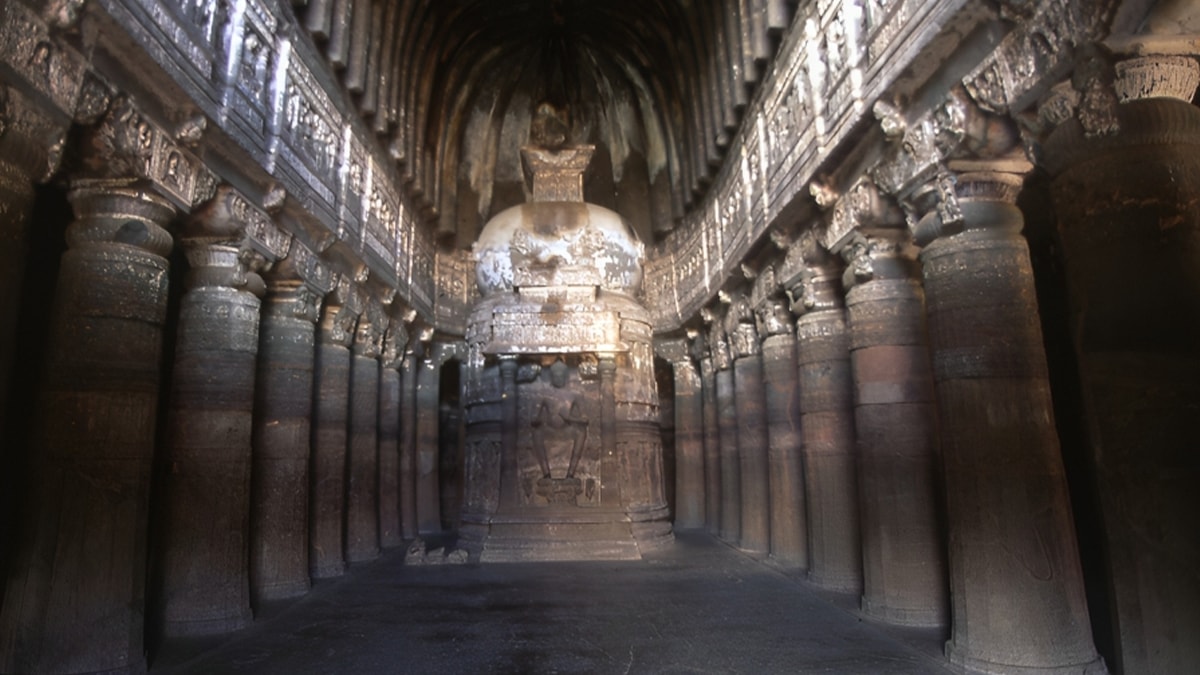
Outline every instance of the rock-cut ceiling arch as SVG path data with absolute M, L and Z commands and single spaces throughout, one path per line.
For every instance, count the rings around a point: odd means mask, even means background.
M 792 1 L 778 0 L 312 0 L 296 12 L 341 80 L 346 92 L 398 164 L 404 186 L 443 245 L 468 247 L 489 216 L 526 199 L 518 148 L 527 142 L 532 112 L 543 101 L 566 110 L 570 125 L 569 142 L 594 144 L 598 150 L 585 186 L 586 199 L 623 215 L 643 239 L 650 242 L 668 232 L 712 182 L 751 95 L 792 13 Z

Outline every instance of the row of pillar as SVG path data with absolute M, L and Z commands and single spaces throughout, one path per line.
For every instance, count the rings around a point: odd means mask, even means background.
M 145 617 L 165 637 L 221 633 L 247 626 L 260 603 L 305 594 L 312 580 L 340 575 L 349 563 L 366 561 L 420 533 L 439 531 L 437 501 L 417 502 L 417 354 L 400 355 L 407 341 L 403 321 L 390 318 L 346 277 L 339 281 L 311 252 L 279 231 L 239 194 L 222 187 L 214 200 L 177 225 L 175 207 L 142 181 L 80 178 L 67 194 L 75 213 L 56 285 L 46 364 L 29 443 L 29 486 L 0 612 L 0 670 L 7 672 L 83 672 L 144 669 Z M 177 314 L 169 317 L 170 254 L 178 238 L 188 263 Z M 175 337 L 170 359 L 163 359 L 168 326 Z M 169 381 L 165 411 L 160 411 L 160 385 Z
M 676 378 L 676 397 L 697 397 L 703 404 L 686 408 L 677 401 L 677 438 L 699 437 L 701 448 L 678 456 L 695 456 L 705 475 L 679 483 L 677 500 L 687 502 L 695 492 L 706 500 L 703 524 L 725 541 L 805 575 L 818 588 L 859 594 L 865 615 L 896 625 L 952 628 L 947 657 L 968 670 L 987 672 L 997 667 L 1103 668 L 1092 642 L 1068 494 L 1054 424 L 1031 269 L 1013 182 L 1006 174 L 960 176 L 964 229 L 916 248 L 895 207 L 861 220 L 831 254 L 810 231 L 792 245 L 784 261 L 761 272 L 751 293 L 730 295 L 724 317 L 712 312 L 706 350 L 699 350 L 701 378 Z M 780 319 L 780 294 L 786 290 L 798 320 Z M 747 305 L 757 298 L 758 316 Z
M 694 332 L 691 352 L 676 352 L 676 429 L 679 460 L 677 502 L 689 506 L 684 526 L 702 527 L 750 553 L 766 554 L 827 590 L 861 593 L 863 614 L 894 624 L 949 627 L 946 658 L 966 672 L 1104 672 L 1092 635 L 1068 486 L 1056 423 L 1034 278 L 1018 200 L 1028 171 L 1012 122 L 975 109 L 964 92 L 955 90 L 929 118 L 906 128 L 904 117 L 877 110 L 894 149 L 870 174 L 833 204 L 828 220 L 791 241 L 783 259 L 764 268 L 748 293 L 722 293 L 721 303 L 702 312 L 708 334 Z M 1195 574 L 1196 542 L 1181 518 L 1196 501 L 1190 436 L 1195 407 L 1196 239 L 1200 112 L 1190 100 L 1200 82 L 1200 68 L 1190 56 L 1137 57 L 1112 66 L 1102 59 L 1050 96 L 1042 122 L 1050 125 L 1031 155 L 1045 157 L 1064 255 L 1071 326 L 1096 485 L 1106 547 L 1102 567 L 1113 612 L 1114 655 L 1122 672 L 1174 672 L 1196 662 L 1195 646 L 1179 630 L 1200 627 L 1200 582 Z M 798 316 L 793 327 L 775 318 L 781 290 Z

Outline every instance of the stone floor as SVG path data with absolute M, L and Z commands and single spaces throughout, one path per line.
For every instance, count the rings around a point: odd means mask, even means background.
M 319 584 L 306 597 L 263 610 L 254 626 L 220 641 L 167 644 L 151 666 L 151 675 L 237 673 L 305 675 L 323 673 L 825 673 L 856 674 L 947 673 L 940 656 L 941 636 L 925 631 L 902 631 L 865 621 L 854 612 L 854 599 L 821 593 L 701 533 L 683 533 L 671 549 L 640 562 L 537 563 L 404 567 L 402 551 L 391 552 L 376 562 L 359 566 L 339 580 Z

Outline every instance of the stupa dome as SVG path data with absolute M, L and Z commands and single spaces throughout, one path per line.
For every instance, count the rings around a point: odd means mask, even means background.
M 591 203 L 559 201 L 541 201 L 517 205 L 499 213 L 486 224 L 473 248 L 477 263 L 476 274 L 479 289 L 484 296 L 530 286 L 595 286 L 605 290 L 634 293 L 641 287 L 644 247 L 630 226 L 614 211 Z

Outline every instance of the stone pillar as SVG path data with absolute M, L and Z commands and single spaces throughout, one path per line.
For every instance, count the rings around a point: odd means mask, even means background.
M 246 221 L 231 212 L 232 193 L 226 191 L 190 220 L 182 236 L 189 267 L 179 314 L 167 435 L 163 501 L 166 511 L 161 534 L 163 632 L 167 637 L 215 634 L 241 629 L 251 621 L 248 575 L 251 447 L 260 304 L 266 286 L 255 271 L 261 265 L 242 243 Z
M 718 534 L 725 541 L 734 544 L 739 542 L 741 531 L 740 467 L 738 456 L 738 420 L 735 399 L 733 366 L 721 320 L 717 317 L 713 322 L 709 341 L 715 373 L 714 378 L 720 451 L 720 519 Z
M 747 296 L 739 294 L 734 297 L 726 316 L 726 331 L 734 361 L 733 371 L 736 418 L 736 439 L 740 484 L 740 526 L 739 547 L 747 552 L 764 555 L 770 551 L 770 502 L 768 468 L 768 447 L 765 394 L 763 387 L 763 371 L 760 345 L 754 323 L 754 315 Z
M 1103 668 L 1093 644 L 1065 474 L 1055 426 L 1035 290 L 1027 245 L 1020 234 L 1024 219 L 1015 204 L 1024 176 L 983 169 L 976 161 L 970 171 L 958 173 L 954 192 L 943 198 L 961 213 L 961 223 L 926 246 L 921 254 L 938 400 L 947 502 L 952 628 L 946 651 L 949 661 L 968 672 L 987 673 L 1032 670 L 1050 673 L 1102 672 Z M 947 232 L 939 214 L 948 212 L 944 205 L 925 214 L 916 228 L 920 232 Z M 994 611 L 998 597 L 1004 597 L 1003 614 Z
M 1052 177 L 1052 194 L 1064 259 L 1073 335 L 1108 552 L 1120 669 L 1128 673 L 1186 672 L 1200 662 L 1200 553 L 1193 514 L 1200 511 L 1200 474 L 1196 460 L 1196 412 L 1200 407 L 1200 269 L 1196 255 L 1200 239 L 1200 112 L 1192 102 L 1200 75 L 1192 56 L 1141 56 L 1116 63 L 1115 72 L 1103 60 L 1081 66 L 1074 79 L 1082 97 L 1078 117 L 1061 122 L 1044 144 L 1045 165 Z
M 20 49 L 10 49 L 0 56 L 6 72 L 0 79 L 0 438 L 6 438 L 9 388 L 12 384 L 12 366 L 16 358 L 18 322 L 29 247 L 28 235 L 34 200 L 34 184 L 45 180 L 57 169 L 70 112 L 59 106 L 74 105 L 77 81 L 52 71 L 56 67 L 69 67 L 73 54 L 51 47 L 49 43 L 38 41 L 39 46 L 50 48 L 44 81 L 28 83 L 35 89 L 51 88 L 57 96 L 34 98 L 23 92 L 29 90 L 19 82 L 28 56 Z M 5 540 L 9 505 L 6 498 L 0 498 L 0 565 L 4 564 L 9 542 Z M 10 8 L 5 16 L 26 14 L 28 9 Z M 8 491 L 8 481 L 0 481 L 0 490 Z M 21 22 L 10 24 L 10 28 L 29 25 Z M 34 45 L 30 35 L 28 45 Z
M 401 435 L 401 350 L 407 340 L 407 334 L 401 322 L 393 319 L 385 337 L 381 363 L 379 395 L 378 453 L 379 457 L 378 476 L 379 503 L 378 508 L 380 546 L 386 549 L 398 547 L 404 542 L 401 520 L 400 461 Z
M 301 277 L 301 269 L 316 267 L 315 255 L 294 243 L 288 258 L 269 274 L 261 321 L 254 412 L 251 513 L 250 584 L 256 608 L 261 602 L 298 596 L 310 589 L 308 529 L 310 440 L 315 349 L 315 324 L 324 290 L 316 289 Z
M 700 377 L 695 365 L 690 358 L 688 342 L 682 338 L 666 341 L 658 346 L 658 352 L 672 364 L 674 379 L 675 442 L 675 476 L 676 480 L 674 525 L 676 529 L 698 529 L 703 527 L 705 522 L 705 475 L 703 402 Z
M 0 669 L 6 672 L 72 672 L 144 669 L 144 635 L 147 511 L 158 404 L 162 335 L 167 303 L 168 260 L 173 240 L 164 228 L 175 213 L 169 202 L 131 181 L 79 180 L 68 193 L 77 219 L 70 225 L 57 284 L 45 372 L 30 449 L 30 466 L 26 531 L 10 561 L 0 623 Z
M 12 366 L 16 350 L 16 339 L 22 287 L 25 273 L 25 263 L 28 253 L 27 235 L 34 195 L 32 181 L 25 168 L 0 153 L 0 435 L 7 427 L 5 421 Z
M 334 297 L 323 308 L 318 338 L 314 387 L 310 505 L 310 574 L 315 579 L 341 576 L 345 570 L 343 551 L 347 432 L 350 389 L 350 344 L 353 339 L 360 299 L 349 285 L 348 279 L 341 279 Z
M 800 417 L 796 341 L 786 300 L 780 292 L 775 267 L 767 267 L 756 277 L 753 295 L 761 344 L 763 376 L 765 395 L 770 493 L 770 554 L 777 564 L 789 569 L 804 571 L 808 570 L 807 520 L 802 453 L 803 438 Z
M 441 532 L 439 481 L 438 467 L 439 463 L 439 390 L 441 361 L 433 354 L 429 354 L 420 364 L 417 375 L 416 410 L 416 509 L 419 534 L 436 534 Z
M 378 446 L 380 365 L 379 360 L 382 332 L 378 324 L 383 320 L 380 307 L 372 300 L 367 311 L 360 318 L 352 347 L 350 401 L 348 423 L 345 557 L 347 563 L 366 562 L 379 556 L 379 506 L 378 499 L 379 477 L 379 450 Z
M 712 360 L 701 343 L 701 349 L 704 354 L 700 362 L 700 372 L 702 399 L 705 480 L 705 527 L 713 535 L 719 534 L 721 511 L 721 470 L 720 437 L 717 410 L 716 383 Z
M 947 621 L 947 580 L 938 503 L 940 462 L 937 450 L 936 413 L 922 290 L 914 251 L 903 228 L 878 229 L 843 249 L 849 265 L 845 280 L 855 398 L 864 578 L 863 613 L 894 624 L 921 626 L 944 626 Z
M 853 385 L 840 268 L 835 259 L 822 249 L 812 236 L 804 236 L 790 247 L 782 276 L 792 300 L 791 310 L 800 316 L 796 323 L 799 399 L 806 484 L 809 555 L 808 581 L 821 588 L 839 592 L 861 593 L 863 587 L 858 488 L 856 468 Z
M 401 374 L 400 423 L 400 450 L 399 486 L 401 527 L 402 535 L 405 540 L 412 540 L 418 536 L 416 477 L 416 410 L 417 374 L 420 360 L 410 351 L 403 356 Z
M 506 505 L 515 505 L 519 503 L 518 491 L 519 479 L 517 452 L 519 437 L 519 389 L 517 383 L 519 364 L 518 358 L 514 355 L 500 355 L 498 365 L 501 393 L 500 434 L 502 452 L 500 466 L 501 473 L 499 499 L 500 503 Z

